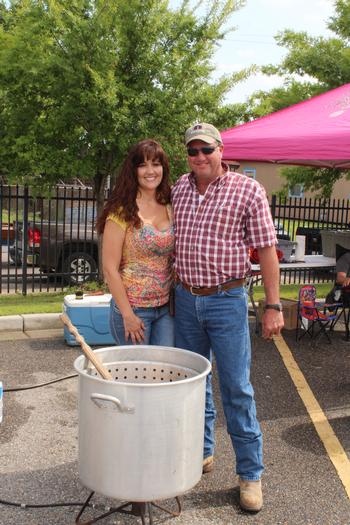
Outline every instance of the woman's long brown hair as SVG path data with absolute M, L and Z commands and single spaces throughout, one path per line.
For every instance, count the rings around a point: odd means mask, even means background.
M 99 234 L 103 233 L 107 217 L 111 213 L 117 213 L 122 219 L 138 228 L 142 224 L 138 215 L 138 207 L 136 201 L 138 190 L 137 167 L 147 160 L 156 160 L 160 162 L 163 168 L 163 176 L 160 184 L 156 190 L 156 199 L 159 204 L 168 204 L 170 200 L 169 167 L 169 161 L 163 149 L 159 143 L 151 139 L 145 139 L 132 147 L 129 152 L 122 166 L 115 185 L 105 206 L 101 214 L 96 223 L 96 229 Z

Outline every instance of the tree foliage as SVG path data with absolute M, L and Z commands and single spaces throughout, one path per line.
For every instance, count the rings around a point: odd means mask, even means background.
M 310 36 L 305 32 L 296 32 L 289 29 L 279 33 L 276 37 L 278 45 L 287 49 L 287 54 L 280 64 L 276 66 L 271 65 L 263 67 L 262 71 L 268 74 L 278 74 L 283 76 L 288 82 L 293 74 L 303 77 L 310 78 L 315 87 L 315 93 L 321 93 L 350 82 L 350 48 L 349 44 L 350 32 L 350 0 L 336 0 L 334 4 L 335 8 L 335 13 L 328 22 L 327 26 L 335 35 L 327 38 Z M 308 87 L 312 89 L 312 84 L 308 83 Z
M 247 105 L 244 103 L 237 103 L 233 104 L 228 104 L 220 107 L 215 110 L 209 120 L 211 122 L 219 129 L 222 130 L 229 128 L 246 121 L 249 120 L 250 116 L 249 112 L 247 110 Z
M 246 112 L 250 117 L 255 119 L 285 108 L 316 95 L 320 94 L 322 90 L 318 84 L 308 82 L 302 83 L 292 78 L 285 81 L 284 86 L 280 87 L 274 88 L 268 92 L 262 91 L 257 91 L 248 99 Z
M 331 198 L 333 187 L 341 175 L 339 169 L 335 168 L 316 168 L 301 166 L 296 167 L 288 167 L 282 168 L 281 173 L 287 180 L 288 184 L 284 187 L 280 193 L 283 195 L 288 195 L 288 189 L 292 188 L 298 184 L 302 184 L 305 191 L 306 190 L 312 190 L 315 194 L 315 198 L 323 198 L 327 199 Z
M 217 45 L 224 38 L 230 16 L 242 4 L 242 0 L 199 0 L 194 7 L 186 0 L 177 8 L 169 8 L 167 0 L 13 0 L 9 3 L 3 0 L 0 4 L 0 164 L 2 172 L 7 178 L 43 188 L 54 184 L 58 178 L 67 180 L 76 177 L 93 182 L 100 201 L 107 176 L 113 176 L 132 143 L 147 137 L 155 138 L 163 144 L 171 159 L 174 177 L 184 168 L 182 137 L 187 126 L 196 121 L 214 116 L 226 93 L 238 79 L 233 75 L 210 81 L 214 67 L 212 60 Z
M 322 37 L 313 37 L 304 32 L 297 32 L 290 30 L 286 30 L 278 34 L 276 38 L 278 45 L 287 49 L 287 54 L 280 64 L 276 66 L 270 65 L 261 68 L 263 73 L 281 75 L 284 79 L 284 85 L 269 92 L 262 91 L 255 93 L 248 101 L 247 110 L 253 118 L 260 117 L 350 82 L 350 0 L 335 0 L 335 13 L 328 22 L 328 28 L 334 32 L 334 36 L 328 38 Z M 335 169 L 320 169 L 300 167 L 301 168 L 283 168 L 282 173 L 287 179 L 286 187 L 302 183 L 305 189 L 315 192 L 324 197 L 330 196 L 335 182 L 343 176 L 350 178 L 350 173 Z

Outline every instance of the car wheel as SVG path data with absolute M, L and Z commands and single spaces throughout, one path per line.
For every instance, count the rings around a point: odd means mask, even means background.
M 64 261 L 63 266 L 64 278 L 67 283 L 71 285 L 79 285 L 91 280 L 96 279 L 97 266 L 96 262 L 93 257 L 89 254 L 82 252 L 76 252 L 69 255 Z
M 22 264 L 22 258 L 18 250 L 17 251 L 14 247 L 10 247 L 10 249 L 8 253 L 10 263 L 16 266 L 21 266 Z

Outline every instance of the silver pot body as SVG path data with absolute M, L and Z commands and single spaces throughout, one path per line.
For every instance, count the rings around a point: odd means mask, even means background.
M 101 379 L 93 368 L 89 368 L 85 356 L 76 358 L 74 365 L 79 375 L 79 473 L 82 483 L 90 489 L 106 496 L 122 500 L 135 501 L 151 501 L 179 496 L 194 486 L 201 479 L 203 456 L 206 377 L 212 368 L 209 361 L 197 354 L 177 348 L 144 345 L 102 348 L 95 352 L 116 380 L 108 381 Z

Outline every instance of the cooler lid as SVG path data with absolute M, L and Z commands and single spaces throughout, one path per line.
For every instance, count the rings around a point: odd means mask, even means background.
M 109 306 L 112 296 L 111 294 L 96 295 L 92 295 L 84 294 L 82 299 L 76 299 L 75 293 L 64 297 L 64 303 L 66 306 L 77 307 L 104 307 Z

